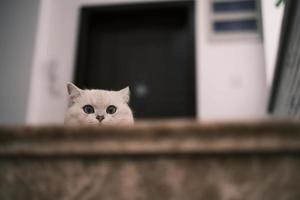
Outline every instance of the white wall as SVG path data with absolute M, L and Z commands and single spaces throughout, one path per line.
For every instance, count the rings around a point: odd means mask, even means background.
M 207 19 L 209 15 L 209 1 L 200 0 L 197 6 L 198 13 L 197 32 L 198 38 L 197 45 L 199 49 L 197 53 L 198 61 L 198 97 L 200 106 L 199 108 L 200 118 L 206 120 L 241 120 L 246 119 L 261 118 L 266 116 L 266 99 L 267 95 L 265 73 L 264 57 L 263 44 L 261 40 L 256 38 L 242 39 L 237 39 L 218 41 L 210 40 L 209 30 L 208 32 L 209 23 Z
M 284 7 L 283 5 L 278 7 L 275 6 L 277 0 L 263 0 L 261 1 L 263 21 L 264 42 L 264 46 L 266 70 L 268 88 L 270 89 L 273 80 L 273 76 L 275 69 L 277 55 L 281 26 L 283 15 Z
M 0 108 L 1 113 L 0 116 L 0 123 L 4 124 L 25 123 L 29 84 L 30 74 L 32 63 L 36 30 L 38 15 L 38 10 L 39 0 L 29 0 L 25 1 L 13 0 L 1 0 L 0 5 L 0 74 L 0 101 L 1 99 Z
M 208 0 L 198 0 L 196 8 L 197 18 L 196 22 L 197 36 L 196 40 L 197 64 L 196 68 L 197 74 L 198 117 L 203 120 L 218 119 L 232 119 L 255 118 L 265 116 L 266 104 L 266 85 L 264 65 L 264 54 L 261 40 L 237 41 L 226 41 L 219 43 L 209 41 L 207 28 L 208 24 Z M 42 10 L 41 22 L 39 26 L 38 39 L 34 64 L 34 71 L 31 82 L 31 91 L 28 109 L 27 122 L 35 124 L 40 123 L 60 123 L 63 121 L 64 113 L 67 103 L 67 99 L 65 85 L 66 82 L 72 80 L 78 24 L 79 9 L 82 5 L 93 4 L 97 5 L 106 4 L 136 2 L 146 2 L 144 0 L 42 0 L 41 10 Z

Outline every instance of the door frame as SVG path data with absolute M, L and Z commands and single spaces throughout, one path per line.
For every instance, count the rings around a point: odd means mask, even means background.
M 37 124 L 62 123 L 64 118 L 64 114 L 68 104 L 68 99 L 66 89 L 66 83 L 72 81 L 75 69 L 75 59 L 79 25 L 80 7 L 96 5 L 94 6 L 138 3 L 161 2 L 170 2 L 175 0 L 73 0 L 71 1 L 53 0 L 41 0 L 39 11 L 39 15 L 37 35 L 33 60 L 32 72 L 27 110 L 26 121 L 27 124 Z M 199 7 L 197 1 L 195 1 L 195 64 L 195 86 L 196 118 L 200 118 L 199 105 L 199 79 L 197 78 L 199 73 L 199 64 L 197 51 L 199 44 L 197 40 L 198 24 L 198 11 Z M 184 0 L 176 0 L 177 1 L 186 1 Z

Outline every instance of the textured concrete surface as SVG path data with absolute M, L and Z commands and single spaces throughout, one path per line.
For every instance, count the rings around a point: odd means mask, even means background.
M 210 124 L 206 125 L 186 122 L 140 124 L 131 127 L 99 128 L 69 127 L 2 127 L 0 133 L 0 200 L 15 199 L 19 200 L 44 199 L 85 199 L 92 200 L 97 199 L 144 200 L 177 200 L 182 199 L 199 200 L 295 200 L 300 199 L 300 123 L 295 122 L 238 124 Z

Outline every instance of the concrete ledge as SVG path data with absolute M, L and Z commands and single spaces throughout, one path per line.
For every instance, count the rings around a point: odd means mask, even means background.
M 51 200 L 143 200 L 271 200 L 277 199 L 284 200 L 293 200 L 300 199 L 300 122 L 270 122 L 201 124 L 192 122 L 178 121 L 168 122 L 142 123 L 129 127 L 100 127 L 96 128 L 84 127 L 0 127 L 0 200 L 30 200 L 34 199 Z
M 174 154 L 197 153 L 259 153 L 300 152 L 300 123 L 296 122 L 274 122 L 230 123 L 202 124 L 190 122 L 182 122 L 177 121 L 160 123 L 159 122 L 139 123 L 133 126 L 115 127 L 61 127 L 57 126 L 51 127 L 0 127 L 0 156 L 14 155 L 18 156 L 31 155 L 41 156 L 48 155 L 76 155 L 131 154 Z

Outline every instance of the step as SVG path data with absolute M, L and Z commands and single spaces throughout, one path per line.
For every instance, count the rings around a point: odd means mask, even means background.
M 95 199 L 124 200 L 177 200 L 181 199 L 196 200 L 249 200 L 300 199 L 300 123 L 296 121 L 278 121 L 242 123 L 202 123 L 183 121 L 165 121 L 161 122 L 142 122 L 130 127 L 64 127 L 60 126 L 34 127 L 0 127 L 0 200 L 17 199 L 40 199 L 44 200 L 75 199 L 91 200 Z

